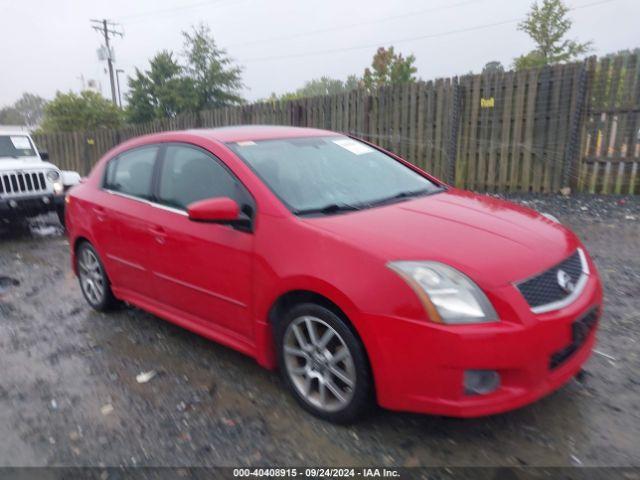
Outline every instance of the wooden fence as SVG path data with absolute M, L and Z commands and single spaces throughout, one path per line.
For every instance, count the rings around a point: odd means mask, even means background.
M 35 139 L 40 148 L 48 150 L 52 161 L 62 168 L 73 169 L 85 174 L 107 150 L 128 138 L 152 132 L 242 124 L 273 124 L 317 127 L 352 134 L 383 146 L 436 175 L 460 187 L 483 191 L 516 191 L 555 192 L 566 186 L 595 193 L 639 193 L 640 187 L 637 172 L 640 159 L 640 62 L 637 56 L 621 56 L 523 71 L 472 75 L 381 88 L 373 93 L 358 90 L 338 95 L 224 108 L 113 130 L 36 135 Z
M 579 183 L 579 187 L 590 192 L 615 193 L 638 193 L 640 189 L 638 183 L 638 165 L 640 158 L 640 54 L 602 59 L 593 70 L 591 83 L 589 108 L 584 127 L 583 160 Z

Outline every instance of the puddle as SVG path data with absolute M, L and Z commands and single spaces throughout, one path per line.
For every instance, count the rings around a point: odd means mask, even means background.
M 38 237 L 46 237 L 57 236 L 62 235 L 63 231 L 62 228 L 56 226 L 50 225 L 30 225 L 29 229 L 32 235 Z
M 47 238 L 63 236 L 64 230 L 53 213 L 38 216 L 28 219 L 23 219 L 9 222 L 0 218 L 0 240 L 7 239 L 18 239 L 30 237 L 35 238 Z
M 21 283 L 18 280 L 11 277 L 4 276 L 0 276 L 0 296 L 11 288 L 17 286 Z

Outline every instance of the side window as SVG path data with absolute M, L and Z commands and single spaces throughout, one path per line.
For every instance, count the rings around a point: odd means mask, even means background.
M 161 171 L 158 200 L 162 203 L 175 208 L 184 209 L 190 204 L 196 201 L 216 197 L 229 197 L 234 199 L 242 205 L 248 196 L 241 185 L 229 171 L 216 159 L 202 150 L 186 146 L 173 146 L 167 147 Z
M 151 188 L 154 164 L 158 150 L 157 146 L 139 148 L 126 152 L 111 160 L 107 165 L 104 183 L 105 188 L 125 194 L 146 199 L 151 197 Z

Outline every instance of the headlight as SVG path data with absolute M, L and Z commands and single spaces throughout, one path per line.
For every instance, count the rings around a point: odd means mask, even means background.
M 48 170 L 46 174 L 47 179 L 53 182 L 57 181 L 60 177 L 60 173 L 58 171 L 54 170 Z
M 64 185 L 59 181 L 55 181 L 53 184 L 53 189 L 55 194 L 62 194 L 64 191 Z
M 561 223 L 558 218 L 551 214 L 544 212 L 540 212 L 541 215 L 555 223 L 561 224 L 559 223 Z
M 421 300 L 428 314 L 433 321 L 449 324 L 467 324 L 493 322 L 499 320 L 492 305 L 484 293 L 474 282 L 461 272 L 443 263 L 430 261 L 398 261 L 389 263 L 388 267 L 398 273 L 414 290 Z

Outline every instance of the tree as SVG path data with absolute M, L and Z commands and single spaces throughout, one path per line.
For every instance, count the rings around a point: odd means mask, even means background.
M 243 103 L 240 91 L 244 86 L 241 79 L 242 68 L 233 65 L 225 50 L 217 46 L 208 26 L 202 24 L 192 28 L 192 32 L 183 32 L 184 42 L 184 54 L 186 63 L 184 67 L 185 75 L 193 82 L 196 98 L 196 109 L 201 110 Z
M 57 92 L 56 97 L 45 106 L 43 121 L 41 127 L 42 132 L 50 132 L 92 130 L 103 128 L 116 128 L 122 125 L 122 113 L 119 108 L 96 92 L 86 90 L 78 94 L 72 92 L 66 93 Z
M 525 20 L 518 25 L 518 29 L 528 34 L 535 42 L 536 48 L 530 52 L 515 59 L 514 63 L 515 69 L 533 68 L 553 64 L 571 61 L 591 50 L 591 42 L 581 43 L 566 38 L 573 22 L 567 17 L 568 9 L 561 0 L 542 0 L 542 5 L 534 2 Z
M 502 73 L 504 72 L 504 68 L 500 61 L 491 61 L 487 62 L 483 68 L 482 73 Z
M 351 75 L 344 81 L 324 76 L 317 79 L 313 79 L 305 83 L 304 86 L 296 91 L 296 96 L 301 98 L 306 97 L 332 95 L 338 94 L 358 88 L 359 80 L 355 75 Z
M 45 99 L 35 94 L 27 93 L 23 93 L 23 95 L 15 102 L 14 107 L 24 119 L 24 124 L 30 127 L 35 127 L 39 125 L 44 114 L 44 109 L 47 103 Z
M 20 125 L 32 128 L 38 126 L 42 118 L 44 106 L 48 102 L 43 98 L 37 95 L 29 93 L 24 93 L 15 103 L 0 110 L 0 124 L 11 125 Z
M 384 85 L 410 83 L 416 81 L 415 73 L 417 72 L 417 68 L 413 65 L 415 61 L 414 54 L 404 58 L 402 54 L 396 54 L 393 45 L 387 49 L 380 47 L 374 56 L 372 61 L 371 68 L 366 68 L 364 72 L 363 81 L 364 85 L 367 89 L 371 90 Z
M 165 50 L 157 54 L 150 61 L 150 68 L 143 72 L 136 68 L 134 77 L 129 78 L 129 92 L 127 96 L 128 103 L 127 112 L 127 117 L 131 122 L 138 123 L 164 118 L 171 118 L 184 111 L 192 111 L 196 109 L 196 93 L 192 80 L 184 76 L 183 67 L 173 58 L 173 53 Z
M 13 106 L 8 106 L 0 109 L 0 125 L 25 125 L 25 121 L 23 117 L 17 109 Z
M 263 101 L 267 101 L 271 102 L 318 96 L 334 95 L 350 91 L 359 88 L 361 81 L 356 75 L 349 75 L 345 81 L 324 76 L 319 78 L 308 81 L 300 88 L 293 92 L 288 92 L 279 96 L 274 93 L 269 97 Z
M 161 51 L 150 60 L 150 68 L 144 72 L 136 69 L 134 76 L 129 78 L 129 87 L 127 117 L 129 121 L 136 123 L 165 118 L 171 118 L 182 112 L 192 112 L 224 106 L 242 103 L 239 91 L 243 86 L 241 79 L 241 69 L 233 65 L 223 49 L 218 48 L 209 28 L 202 24 L 183 33 L 184 43 L 183 61 L 179 61 L 171 51 Z

